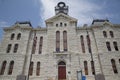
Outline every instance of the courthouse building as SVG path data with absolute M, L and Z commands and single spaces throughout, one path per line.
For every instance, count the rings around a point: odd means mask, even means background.
M 120 24 L 113 24 L 107 20 L 95 19 L 90 26 L 85 25 L 81 26 L 77 26 L 77 19 L 70 16 L 69 17 L 68 11 L 68 7 L 64 2 L 60 2 L 56 5 L 55 10 L 55 16 L 52 17 L 46 20 L 45 19 L 46 27 L 43 27 L 33 28 L 30 22 L 17 22 L 13 25 L 9 27 L 5 27 L 4 30 L 4 34 L 1 42 L 0 49 L 0 80 L 26 80 L 39 80 L 76 80 L 80 78 L 82 74 L 82 78 L 88 80 L 120 80 Z

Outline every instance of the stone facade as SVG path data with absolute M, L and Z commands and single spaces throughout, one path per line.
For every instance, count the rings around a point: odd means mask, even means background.
M 3 61 L 7 62 L 5 69 L 4 74 L 0 75 L 0 80 L 16 80 L 17 76 L 23 74 L 21 75 L 25 75 L 27 80 L 38 80 L 58 80 L 58 65 L 61 61 L 65 62 L 66 70 L 66 79 L 64 80 L 77 80 L 77 71 L 82 71 L 82 75 L 86 77 L 86 80 L 98 80 L 98 79 L 94 77 L 99 74 L 103 74 L 105 78 L 105 80 L 119 80 L 120 78 L 120 25 L 111 23 L 107 20 L 94 20 L 92 24 L 89 26 L 85 25 L 80 27 L 77 26 L 77 19 L 71 17 L 63 12 L 60 11 L 60 14 L 59 12 L 54 16 L 53 17 L 46 20 L 46 28 L 33 28 L 29 22 L 18 22 L 12 26 L 7 28 L 4 28 L 4 36 L 0 46 L 0 69 L 2 69 L 2 65 Z M 56 50 L 56 31 L 60 31 L 60 50 L 58 53 Z M 63 31 L 67 31 L 67 51 L 64 51 L 63 38 Z M 29 68 L 31 60 L 34 64 L 33 69 L 33 73 L 32 75 L 28 77 Z M 8 75 L 10 61 L 14 61 L 14 66 L 11 75 Z M 82 52 L 81 40 L 80 38 L 81 34 L 84 38 L 85 53 Z M 87 42 L 88 44 L 86 37 L 88 34 L 90 38 L 91 48 L 92 53 L 89 52 Z M 43 38 L 42 51 L 40 55 L 39 53 L 39 44 L 41 35 Z M 111 58 L 115 60 L 115 64 L 117 69 L 117 73 L 114 73 L 111 62 Z M 35 52 L 36 53 L 32 54 L 34 38 L 36 35 L 37 39 L 36 46 Z M 91 53 L 93 58 L 95 70 L 95 75 L 92 74 L 91 63 L 92 58 L 91 57 Z M 38 60 L 40 63 L 40 74 L 38 77 L 36 74 L 36 69 Z M 84 61 L 87 61 L 88 67 L 88 75 L 85 75 L 84 65 Z M 19 44 L 18 49 L 16 53 L 14 53 L 14 44 Z M 110 43 L 111 51 L 108 51 L 106 44 L 109 40 Z M 8 44 L 12 44 L 11 48 L 9 53 L 5 52 L 7 51 Z M 114 40 L 117 44 L 118 50 L 115 50 L 115 48 L 113 44 Z M 17 40 L 17 34 L 19 34 L 20 32 L 21 36 L 20 40 Z M 106 31 L 108 37 L 104 37 L 103 32 L 104 31 Z M 10 38 L 13 33 L 15 34 L 14 38 L 12 41 Z M 111 37 L 109 32 L 112 31 L 114 36 L 115 37 Z M 61 25 L 62 22 L 62 27 Z

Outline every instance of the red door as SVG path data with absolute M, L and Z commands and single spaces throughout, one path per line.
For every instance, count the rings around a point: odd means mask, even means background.
M 63 66 L 59 66 L 58 69 L 58 80 L 65 79 L 66 79 L 66 66 L 65 65 Z

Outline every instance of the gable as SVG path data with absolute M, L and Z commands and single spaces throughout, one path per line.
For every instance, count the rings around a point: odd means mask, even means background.
M 66 15 L 62 13 L 59 14 L 54 16 L 46 20 L 45 22 L 53 22 L 59 20 L 63 20 L 70 21 L 77 22 L 77 19 L 74 18 L 69 16 L 70 15 Z

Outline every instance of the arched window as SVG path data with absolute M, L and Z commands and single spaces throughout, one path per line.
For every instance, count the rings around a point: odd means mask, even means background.
M 119 62 L 120 64 L 120 60 L 119 58 Z
M 60 32 L 58 31 L 56 31 L 56 52 L 60 52 Z
M 6 67 L 7 62 L 5 60 L 2 64 L 1 71 L 0 70 L 0 75 L 3 75 Z
M 33 67 L 34 63 L 32 62 L 30 62 L 29 73 L 29 75 L 32 75 L 33 73 Z
M 88 50 L 90 54 L 91 52 L 91 43 L 89 35 L 86 36 L 87 40 Z
M 114 36 L 113 31 L 111 31 L 109 32 L 111 37 L 113 38 Z
M 107 37 L 107 35 L 106 31 L 103 31 L 103 36 L 106 37 Z
M 116 66 L 115 60 L 113 59 L 111 59 L 111 62 L 114 73 L 118 73 Z
M 67 23 L 64 23 L 65 28 L 67 25 Z
M 9 53 L 11 49 L 11 46 L 13 45 L 9 44 L 8 44 L 6 52 Z
M 35 54 L 36 47 L 37 43 L 37 40 L 36 33 L 35 33 L 33 41 L 32 52 L 32 54 Z
M 21 34 L 20 32 L 17 36 L 17 40 L 20 40 L 21 36 Z
M 15 44 L 14 47 L 14 51 L 12 52 L 16 53 L 18 49 L 18 44 Z
M 36 74 L 38 77 L 40 74 L 40 62 L 37 62 Z
M 14 61 L 11 61 L 9 65 L 8 75 L 11 75 L 13 71 L 14 63 Z
M 61 23 L 63 22 L 60 22 L 60 26 L 61 28 L 63 24 Z
M 39 54 L 43 53 L 42 52 L 42 48 L 43 42 L 43 37 L 40 37 L 39 48 Z
M 82 52 L 85 53 L 85 50 L 84 39 L 82 35 L 80 37 L 81 42 Z
M 114 47 L 116 51 L 118 51 L 118 47 L 117 42 L 113 42 Z
M 88 68 L 87 61 L 84 61 L 84 65 L 85 75 L 88 75 Z
M 11 40 L 13 40 L 15 36 L 15 34 L 13 32 L 11 35 Z
M 106 42 L 106 44 L 108 51 L 112 51 L 111 50 L 110 42 Z
M 94 61 L 91 61 L 91 67 L 93 76 L 95 74 L 95 70 Z
M 56 24 L 56 27 L 58 27 L 58 24 Z
M 63 31 L 63 45 L 64 51 L 67 51 L 67 31 Z

